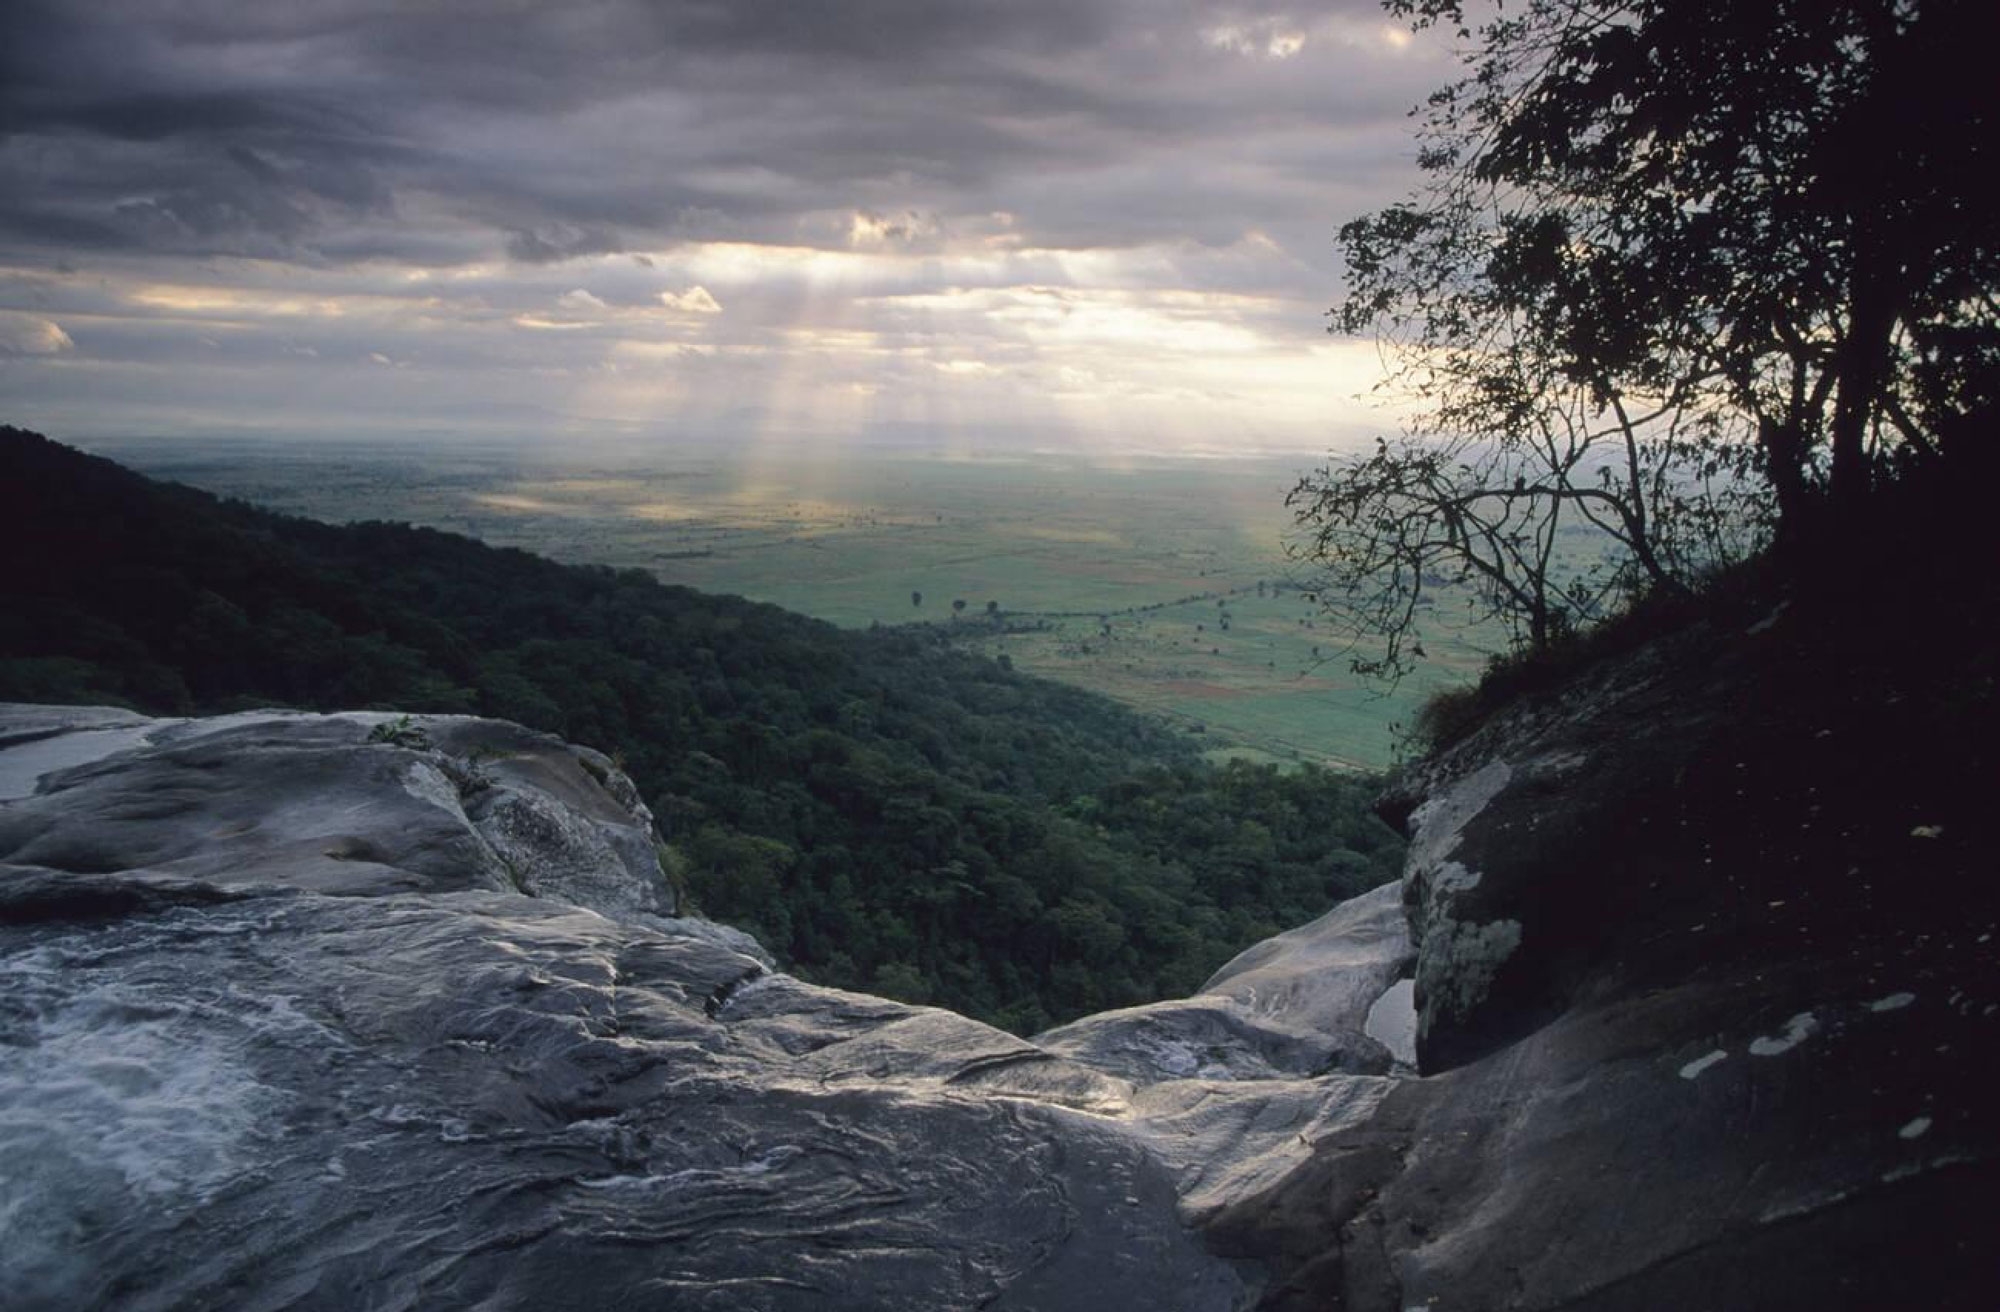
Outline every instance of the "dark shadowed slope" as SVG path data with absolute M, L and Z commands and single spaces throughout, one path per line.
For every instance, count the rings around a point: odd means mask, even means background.
M 1675 626 L 1653 617 L 1604 641 L 1625 647 L 1490 708 L 1485 724 L 1405 776 L 1389 800 L 1412 834 L 1403 892 L 1417 949 L 1420 1079 L 1399 1085 L 1367 1122 L 1328 1135 L 1286 1183 L 1232 1206 L 1213 1229 L 1225 1249 L 1272 1259 L 1286 1274 L 1266 1300 L 1271 1309 L 1990 1308 L 1996 1288 L 1990 1201 L 2000 1177 L 2000 1126 L 1989 1091 L 2000 1072 L 2000 901 L 1989 822 L 2000 773 L 2000 719 L 1994 696 L 2000 597 L 1981 558 L 1949 549 L 1977 531 L 1968 490 L 1895 507 L 1868 549 L 1742 581 Z

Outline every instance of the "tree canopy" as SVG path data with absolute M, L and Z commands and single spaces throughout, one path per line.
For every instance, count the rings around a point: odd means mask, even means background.
M 1985 0 L 1526 0 L 1472 21 L 1459 0 L 1389 0 L 1388 8 L 1421 28 L 1444 26 L 1465 46 L 1465 73 L 1420 109 L 1422 188 L 1411 198 L 1341 229 L 1350 285 L 1332 326 L 1384 340 L 1397 383 L 1422 404 L 1405 440 L 1306 479 L 1293 500 L 1337 582 L 1376 606 L 1357 626 L 1392 640 L 1379 667 L 1401 668 L 1424 578 L 1467 577 L 1535 643 L 1639 590 L 1683 587 L 1765 541 L 1853 541 L 1864 536 L 1870 496 L 1889 481 L 1937 472 L 1982 439 L 2000 376 L 2000 212 L 1982 197 L 1996 163 L 1996 113 L 1984 65 L 2000 33 L 2000 8 Z M 1598 572 L 1567 566 L 1552 548 L 1565 523 L 1591 525 L 1617 547 L 1615 567 Z
M 752 930 L 787 964 L 819 981 L 947 1005 L 1026 1033 L 1092 1011 L 1189 993 L 1235 952 L 1396 875 L 1401 842 L 1371 811 L 1372 780 L 1322 771 L 1206 765 L 1184 735 L 1087 692 L 1028 677 L 963 651 L 927 626 L 850 632 L 766 605 L 663 585 L 644 572 L 570 566 L 431 530 L 381 523 L 335 526 L 279 516 L 143 477 L 19 430 L 0 427 L 0 554 L 19 562 L 0 600 L 0 700 L 111 703 L 176 714 L 264 705 L 488 714 L 617 753 L 660 821 L 670 873 L 702 912 Z

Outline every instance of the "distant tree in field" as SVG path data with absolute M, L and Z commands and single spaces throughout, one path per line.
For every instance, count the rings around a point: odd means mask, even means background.
M 963 598 L 952 601 L 952 608 L 955 617 L 963 612 L 966 609 L 967 603 Z
M 1530 0 L 1468 20 L 1461 0 L 1387 0 L 1387 9 L 1419 26 L 1447 25 L 1466 49 L 1467 76 L 1431 96 L 1418 159 L 1427 181 L 1414 197 L 1342 228 L 1349 294 L 1333 313 L 1335 330 L 1376 333 L 1392 361 L 1393 383 L 1421 406 L 1408 434 L 1303 479 L 1290 498 L 1306 534 L 1297 551 L 1326 568 L 1325 600 L 1374 651 L 1355 667 L 1392 676 L 1409 668 L 1421 595 L 1437 581 L 1464 582 L 1529 645 L 1544 644 L 1643 590 L 1684 588 L 1773 535 L 1784 551 L 1864 550 L 1874 490 L 1907 474 L 1934 474 L 1985 435 L 2000 407 L 2000 211 L 1978 194 L 2000 159 L 1987 56 L 2000 40 L 2000 7 L 1989 0 Z M 1602 533 L 1617 551 L 1603 568 L 1558 550 L 1564 530 L 1578 524 Z
M 986 614 L 990 617 L 997 617 L 999 609 L 996 600 L 989 600 L 985 606 Z
M 923 594 L 919 591 L 912 590 L 911 599 L 913 608 L 920 608 L 923 600 Z

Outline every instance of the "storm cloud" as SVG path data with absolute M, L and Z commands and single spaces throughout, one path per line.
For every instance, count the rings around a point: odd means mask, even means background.
M 274 431 L 325 429 L 314 409 L 371 368 L 407 376 L 370 385 L 386 428 L 403 402 L 444 414 L 462 396 L 469 427 L 501 395 L 523 412 L 692 429 L 755 421 L 799 431 L 966 421 L 1075 432 L 1187 406 L 1277 439 L 1305 440 L 1317 423 L 1361 422 L 1346 397 L 1366 381 L 1360 345 L 1327 341 L 1319 315 L 1339 290 L 1331 235 L 1340 222 L 1410 186 L 1407 109 L 1450 73 L 1442 52 L 1393 26 L 1372 4 L 1154 3 L 1149 0 L 844 0 L 585 0 L 561 5 L 375 0 L 104 0 L 88 5 L 15 0 L 0 17 L 0 311 L 62 333 L 62 351 L 14 352 L 0 360 L 0 403 L 59 430 L 258 421 Z

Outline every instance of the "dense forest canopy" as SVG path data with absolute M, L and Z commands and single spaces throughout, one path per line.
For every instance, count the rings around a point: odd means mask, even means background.
M 1359 663 L 1393 675 L 1420 651 L 1421 598 L 1434 581 L 1467 581 L 1536 649 L 1646 593 L 1684 591 L 1773 541 L 1797 566 L 1864 553 L 1885 492 L 1985 475 L 2000 392 L 2000 212 L 1984 194 L 2000 157 L 2000 122 L 1986 65 L 2000 38 L 2000 7 L 1987 0 L 1540 0 L 1474 11 L 1455 0 L 1389 0 L 1387 8 L 1417 24 L 1454 29 L 1466 70 L 1421 110 L 1423 187 L 1410 200 L 1349 223 L 1340 233 L 1350 278 L 1334 327 L 1382 337 L 1421 416 L 1402 439 L 1306 479 L 1293 497 L 1337 607 L 1372 648 Z M 1564 528 L 1588 525 L 1617 546 L 1609 564 L 1562 553 Z
M 947 1005 L 1025 1032 L 1094 1010 L 1188 992 L 1235 951 L 1394 876 L 1401 844 L 1370 811 L 1371 781 L 1314 769 L 1206 765 L 1180 735 L 1094 695 L 1019 675 L 919 627 L 852 633 L 769 606 L 662 585 L 643 572 L 572 567 L 440 532 L 379 523 L 339 527 L 279 516 L 144 477 L 15 428 L 0 430 L 0 531 L 12 569 L 0 618 L 0 700 L 116 703 L 163 714 L 263 705 L 474 713 L 510 719 L 618 754 L 662 822 L 671 870 L 705 913 L 746 927 L 812 979 Z

